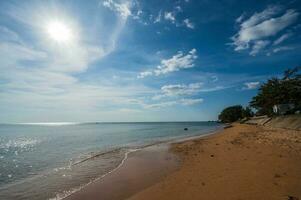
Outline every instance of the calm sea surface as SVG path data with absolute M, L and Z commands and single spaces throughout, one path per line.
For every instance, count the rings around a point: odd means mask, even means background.
M 219 124 L 212 122 L 172 122 L 167 123 L 93 123 L 71 124 L 66 123 L 16 124 L 0 124 L 0 199 L 7 200 L 12 200 L 28 199 L 32 200 L 49 199 L 59 199 L 83 187 L 94 180 L 103 176 L 120 165 L 127 152 L 154 143 L 204 134 L 215 131 L 221 128 Z M 188 131 L 183 130 L 187 127 Z

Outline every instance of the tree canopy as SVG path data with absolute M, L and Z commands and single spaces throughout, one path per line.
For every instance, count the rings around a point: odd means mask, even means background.
M 267 80 L 267 82 L 262 84 L 260 87 L 257 95 L 253 97 L 250 103 L 250 106 L 256 109 L 258 115 L 273 115 L 273 106 L 279 104 L 294 104 L 296 111 L 301 109 L 301 67 L 295 67 L 295 68 L 284 71 L 283 77 L 279 78 L 275 77 Z M 224 123 L 228 123 L 236 121 L 240 119 L 251 117 L 254 115 L 249 106 L 244 109 L 241 105 L 236 105 L 225 108 L 218 117 L 220 121 Z
M 231 106 L 226 108 L 221 112 L 219 116 L 218 116 L 220 121 L 224 123 L 229 123 L 234 122 L 238 120 L 246 117 L 250 117 L 254 115 L 249 107 L 246 107 L 245 109 L 240 105 L 234 105 L 236 106 Z
M 297 108 L 301 108 L 301 77 L 300 70 L 301 72 L 301 67 L 295 67 L 297 68 L 289 69 L 284 72 L 283 78 L 274 78 L 276 77 L 270 79 L 265 83 L 260 86 L 258 94 L 252 98 L 250 105 L 257 110 L 260 115 L 273 115 L 273 106 L 279 104 L 286 104 L 293 103 Z

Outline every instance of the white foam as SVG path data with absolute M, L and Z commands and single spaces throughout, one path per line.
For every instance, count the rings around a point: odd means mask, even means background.
M 139 149 L 129 149 L 126 153 L 125 151 L 124 157 L 121 161 L 118 166 L 107 173 L 91 181 L 86 184 L 80 186 L 76 188 L 74 188 L 68 191 L 65 191 L 62 193 L 57 194 L 56 197 L 48 199 L 51 200 L 61 200 L 81 190 L 85 187 L 97 181 L 114 172 L 119 169 L 119 168 L 123 166 L 123 165 L 127 159 L 129 154 L 136 151 L 141 150 Z

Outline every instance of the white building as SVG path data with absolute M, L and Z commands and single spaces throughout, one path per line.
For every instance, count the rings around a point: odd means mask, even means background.
M 285 114 L 290 111 L 294 109 L 295 107 L 295 105 L 293 104 L 278 104 L 273 106 L 273 111 L 274 113 L 282 115 Z

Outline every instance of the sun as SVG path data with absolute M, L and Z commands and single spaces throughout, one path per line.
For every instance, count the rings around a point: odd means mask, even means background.
M 67 42 L 71 40 L 73 35 L 72 34 L 72 30 L 67 26 L 63 23 L 58 21 L 52 21 L 54 22 L 50 22 L 47 26 L 47 31 L 51 39 L 52 39 L 58 42 Z

